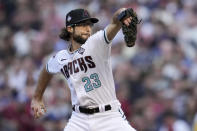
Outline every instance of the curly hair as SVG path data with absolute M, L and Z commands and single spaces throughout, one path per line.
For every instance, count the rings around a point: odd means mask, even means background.
M 70 36 L 71 36 L 69 32 L 67 31 L 66 27 L 63 27 L 61 30 L 60 34 L 59 35 L 60 38 L 66 41 L 69 41 L 70 40 Z

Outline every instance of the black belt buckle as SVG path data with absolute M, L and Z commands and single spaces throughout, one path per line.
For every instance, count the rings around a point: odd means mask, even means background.
M 88 108 L 88 114 L 92 114 L 97 113 L 99 112 L 99 108 L 98 107 L 96 108 Z

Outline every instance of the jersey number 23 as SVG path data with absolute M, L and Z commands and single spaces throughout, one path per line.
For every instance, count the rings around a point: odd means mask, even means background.
M 84 87 L 86 92 L 92 91 L 94 88 L 99 88 L 101 85 L 101 80 L 100 82 L 99 77 L 97 73 L 94 73 L 89 76 L 91 77 L 84 77 L 82 78 L 82 82 L 86 82 L 85 83 Z M 94 82 L 91 82 L 92 79 Z

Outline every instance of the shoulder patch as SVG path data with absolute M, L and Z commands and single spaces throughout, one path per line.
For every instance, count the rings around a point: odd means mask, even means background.
M 85 49 L 81 47 L 80 47 L 78 51 L 79 55 L 80 53 L 82 56 L 85 51 Z

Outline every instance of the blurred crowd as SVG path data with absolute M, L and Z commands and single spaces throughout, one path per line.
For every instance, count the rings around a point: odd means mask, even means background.
M 58 131 L 63 130 L 71 114 L 70 94 L 65 80 L 61 75 L 57 75 L 53 78 L 44 95 L 44 99 L 47 107 L 47 113 L 43 118 L 36 120 L 32 117 L 30 106 L 31 99 L 34 92 L 40 71 L 50 55 L 62 49 L 67 48 L 67 43 L 57 37 L 61 29 L 65 24 L 65 15 L 71 10 L 77 8 L 84 8 L 88 10 L 92 16 L 99 18 L 99 23 L 94 25 L 94 32 L 105 28 L 109 23 L 114 12 L 121 7 L 132 7 L 143 21 L 139 26 L 138 31 L 138 37 L 135 48 L 126 48 L 121 31 L 118 34 L 112 43 L 112 49 L 111 58 L 117 96 L 121 103 L 126 116 L 132 126 L 140 131 L 197 131 L 197 33 L 197 1 L 193 0 L 74 0 L 0 0 L 0 131 Z

